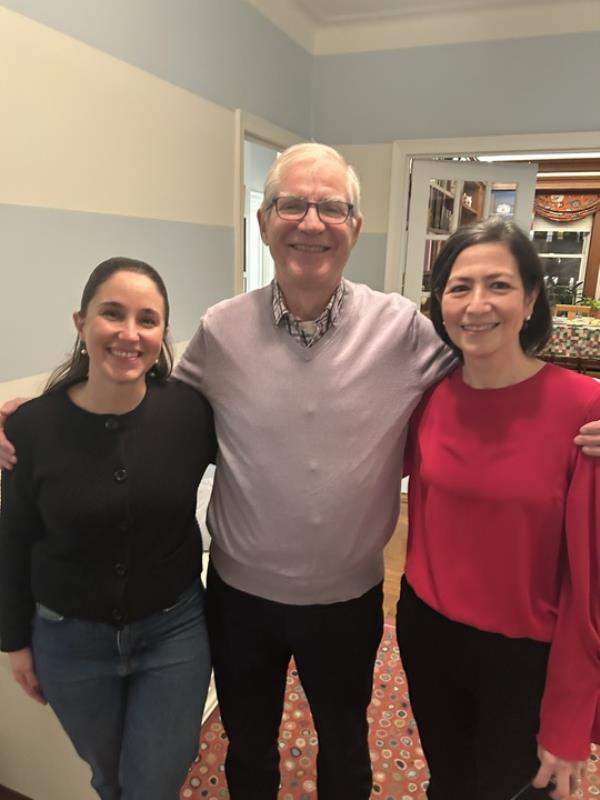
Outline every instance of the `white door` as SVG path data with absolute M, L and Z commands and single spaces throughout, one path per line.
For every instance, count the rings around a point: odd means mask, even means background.
M 257 212 L 263 201 L 263 192 L 250 190 L 248 199 L 249 211 L 246 228 L 246 265 L 245 276 L 246 280 L 245 291 L 251 291 L 266 286 L 272 279 L 274 275 L 274 264 L 269 249 L 263 242 L 261 237 L 257 219 Z
M 537 164 L 496 164 L 414 159 L 412 164 L 407 247 L 403 294 L 426 310 L 429 296 L 431 266 L 444 242 L 459 227 L 497 214 L 512 218 L 525 232 L 529 232 L 532 223 Z

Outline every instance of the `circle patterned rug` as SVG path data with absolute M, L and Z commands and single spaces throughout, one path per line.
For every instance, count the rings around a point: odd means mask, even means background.
M 371 800 L 424 800 L 428 781 L 428 772 L 409 702 L 406 680 L 400 661 L 393 624 L 386 624 L 375 667 L 372 703 L 369 708 L 370 744 L 374 781 Z M 288 671 L 284 710 L 279 738 L 281 781 L 279 800 L 317 800 L 315 767 L 318 744 L 309 708 L 293 661 Z M 199 752 L 180 794 L 180 800 L 228 800 L 229 796 L 224 771 L 224 760 L 227 747 L 227 740 L 217 708 L 205 723 L 201 731 Z M 590 760 L 588 776 L 582 788 L 582 800 L 600 800 L 600 768 L 598 762 L 598 752 L 594 751 Z

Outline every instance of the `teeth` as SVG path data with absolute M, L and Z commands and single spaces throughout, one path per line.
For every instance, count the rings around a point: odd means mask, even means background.
M 324 252 L 328 249 L 326 246 L 320 245 L 293 244 L 292 247 L 297 250 L 305 252 Z
M 128 358 L 130 359 L 137 358 L 138 354 L 137 351 L 124 351 L 113 349 L 111 351 L 113 355 L 123 358 Z
M 496 325 L 496 323 L 487 323 L 489 324 L 477 325 L 462 325 L 463 330 L 476 332 L 489 330 L 493 329 Z

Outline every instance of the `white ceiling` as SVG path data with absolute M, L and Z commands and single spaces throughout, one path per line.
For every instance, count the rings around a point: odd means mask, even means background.
M 548 0 L 292 0 L 297 8 L 309 17 L 312 22 L 318 25 L 332 25 L 348 22 L 362 22 L 410 16 L 425 16 L 442 13 L 499 8 L 514 6 L 527 6 L 534 7 L 542 3 L 548 5 Z M 563 3 L 563 0 L 552 0 L 557 3 Z

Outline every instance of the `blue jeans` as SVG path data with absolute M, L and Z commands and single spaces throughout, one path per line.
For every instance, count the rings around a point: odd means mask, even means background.
M 43 691 L 78 753 L 92 768 L 92 785 L 102 800 L 177 800 L 188 769 L 198 751 L 198 737 L 210 675 L 210 657 L 204 614 L 203 589 L 198 581 L 181 595 L 176 605 L 118 629 L 107 624 L 63 617 L 43 606 L 38 606 L 34 620 L 32 644 L 36 672 Z

